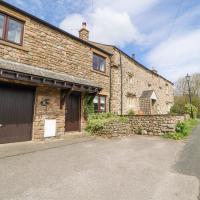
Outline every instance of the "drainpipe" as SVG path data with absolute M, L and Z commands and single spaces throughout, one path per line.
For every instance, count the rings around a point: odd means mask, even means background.
M 112 91 L 112 84 L 111 86 L 112 82 L 112 71 L 111 66 L 112 68 L 111 63 L 112 65 L 111 60 L 111 55 L 110 58 L 110 92 L 109 105 L 109 112 L 111 112 L 111 105 Z
M 121 76 L 121 115 L 123 115 L 123 75 L 122 62 L 122 58 L 121 51 L 119 51 L 120 57 L 120 62 Z

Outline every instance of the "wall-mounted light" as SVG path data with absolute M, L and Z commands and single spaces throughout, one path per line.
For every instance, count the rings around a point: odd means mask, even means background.
M 49 99 L 44 99 L 40 102 L 41 106 L 47 106 L 49 103 Z

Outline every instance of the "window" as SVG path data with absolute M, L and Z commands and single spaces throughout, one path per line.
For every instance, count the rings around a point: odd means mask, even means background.
M 136 99 L 137 101 L 136 97 L 129 97 L 127 98 L 128 108 L 131 109 L 135 110 L 136 108 Z
M 128 76 L 128 84 L 131 85 L 132 85 L 134 81 L 133 76 Z
M 106 96 L 98 95 L 100 96 L 97 96 L 95 97 L 93 102 L 94 104 L 94 111 L 97 112 L 105 112 L 106 110 Z
M 169 86 L 170 85 L 166 84 L 166 95 L 169 95 Z
M 23 30 L 24 26 L 23 22 L 22 22 L 18 20 L 13 18 L 6 15 L 0 14 L 0 39 L 1 39 L 18 44 L 22 45 L 23 35 Z
M 93 69 L 96 70 L 103 72 L 105 72 L 105 58 L 94 53 L 93 54 Z
M 3 36 L 3 34 L 4 28 L 3 30 L 4 26 L 4 15 L 1 15 L 0 13 L 0 38 L 4 37 Z

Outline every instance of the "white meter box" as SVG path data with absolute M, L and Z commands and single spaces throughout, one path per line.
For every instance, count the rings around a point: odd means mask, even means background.
M 50 137 L 54 137 L 56 134 L 56 120 L 54 119 L 45 119 L 44 135 L 45 138 Z

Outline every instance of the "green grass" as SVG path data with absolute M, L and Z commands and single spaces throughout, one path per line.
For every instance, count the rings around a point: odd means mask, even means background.
M 177 140 L 185 139 L 187 137 L 191 134 L 193 129 L 198 125 L 200 121 L 197 119 L 190 119 L 190 120 L 177 124 L 176 131 L 175 133 L 170 133 L 163 136 L 165 138 L 167 138 Z

